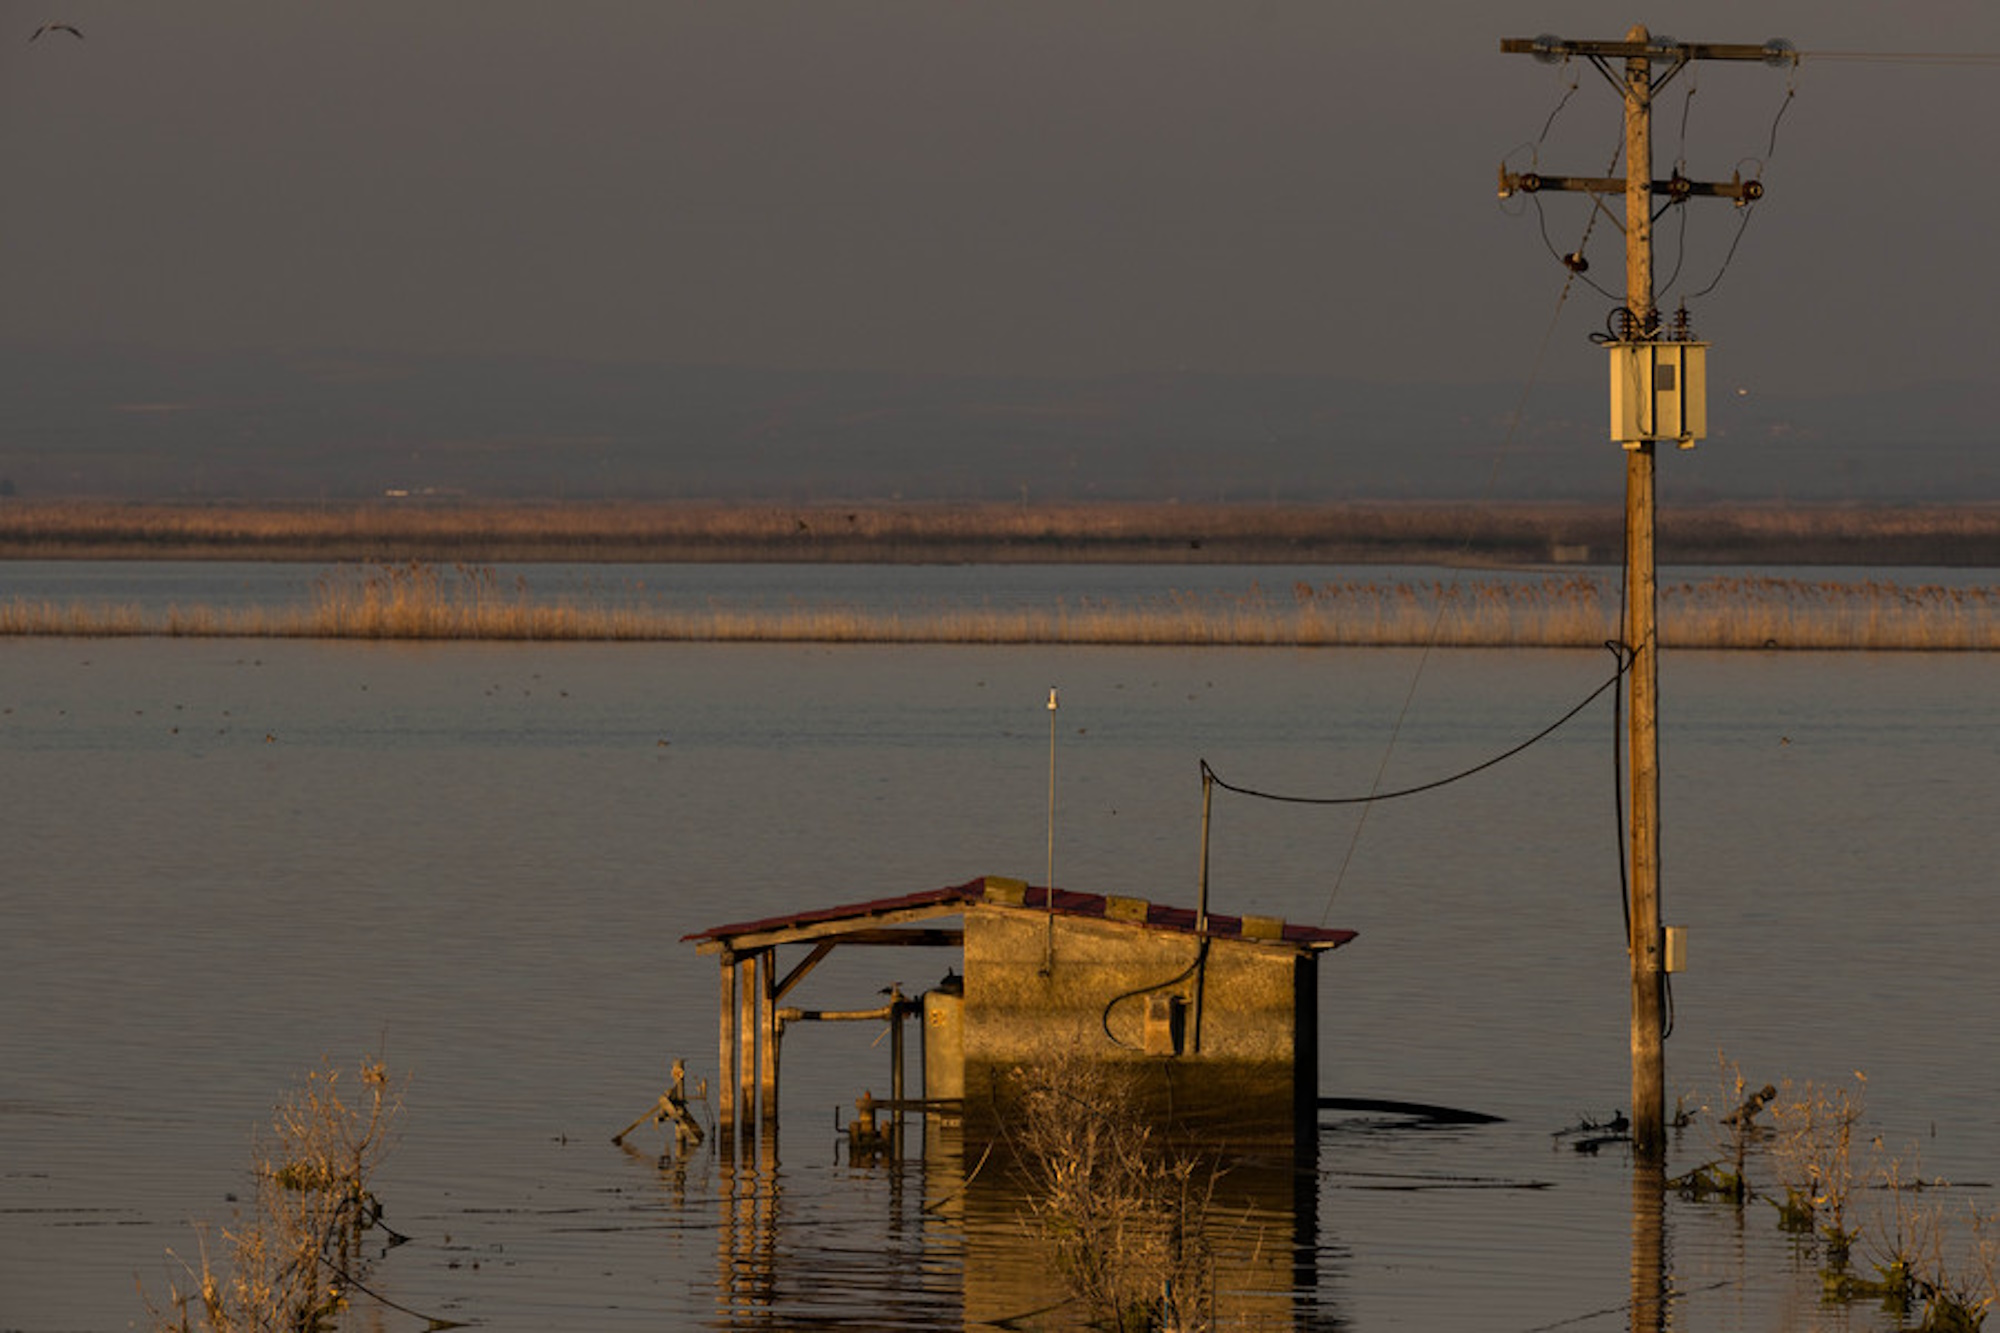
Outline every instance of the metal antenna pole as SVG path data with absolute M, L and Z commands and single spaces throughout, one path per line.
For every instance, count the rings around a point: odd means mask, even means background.
M 1045 975 L 1053 970 L 1055 904 L 1055 882 L 1053 872 L 1055 840 L 1056 788 L 1056 737 L 1058 701 L 1058 688 L 1051 685 L 1046 705 L 1049 716 L 1049 754 L 1046 887 L 1047 936 L 1044 969 Z
M 1197 918 L 1196 927 L 1198 935 L 1205 938 L 1208 927 L 1209 874 L 1210 858 L 1210 825 L 1214 776 L 1204 767 L 1202 774 L 1202 815 Z

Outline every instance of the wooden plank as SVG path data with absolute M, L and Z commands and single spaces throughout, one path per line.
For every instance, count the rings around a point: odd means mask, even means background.
M 882 928 L 856 931 L 830 942 L 837 944 L 898 947 L 963 947 L 964 931 L 958 928 Z
M 776 987 L 773 996 L 774 1001 L 781 999 L 821 961 L 836 947 L 834 941 L 822 941 L 815 946 L 808 956 L 792 969 Z
M 844 937 L 869 935 L 883 927 L 964 914 L 965 903 L 951 902 L 867 914 L 839 920 L 779 926 L 728 937 L 702 940 L 696 946 L 698 954 L 732 949 L 743 952 L 781 945 L 814 943 L 822 939 L 840 940 Z M 859 941 L 877 943 L 914 942 L 894 935 L 890 938 Z

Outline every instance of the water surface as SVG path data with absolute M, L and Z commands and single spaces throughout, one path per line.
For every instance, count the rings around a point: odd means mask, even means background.
M 496 1328 L 956 1327 L 1027 1261 L 1004 1198 L 930 1208 L 959 1178 L 951 1159 L 893 1169 L 847 1164 L 833 1124 L 862 1086 L 886 1086 L 886 1052 L 865 1024 L 807 1031 L 786 1043 L 786 1131 L 776 1156 L 732 1169 L 706 1153 L 669 1171 L 606 1140 L 657 1096 L 672 1057 L 713 1072 L 716 974 L 680 937 L 721 922 L 1007 874 L 1041 881 L 1048 852 L 1049 686 L 1057 683 L 1055 878 L 1067 887 L 1192 902 L 1199 857 L 1200 759 L 1247 786 L 1336 796 L 1417 784 L 1471 765 L 1534 734 L 1610 674 L 1607 653 L 38 640 L 6 642 L 0 773 L 8 854 L 0 921 L 0 1328 L 118 1329 L 143 1318 L 134 1276 L 155 1289 L 245 1187 L 249 1135 L 303 1069 L 379 1049 L 409 1077 L 404 1127 L 377 1190 L 411 1242 L 377 1264 L 373 1283 L 403 1305 Z M 1304 1203 L 1243 1200 L 1243 1234 L 1285 1247 L 1283 1290 L 1243 1327 L 1623 1329 L 1631 1296 L 1631 1167 L 1620 1149 L 1582 1156 L 1552 1132 L 1625 1106 L 1627 1000 L 1608 704 L 1514 761 L 1428 796 L 1367 809 L 1304 810 L 1218 795 L 1211 852 L 1215 906 L 1361 931 L 1322 966 L 1323 1091 L 1476 1107 L 1505 1123 L 1443 1130 L 1331 1118 Z M 1988 656 L 1673 654 L 1664 664 L 1665 918 L 1690 930 L 1692 970 L 1676 980 L 1669 1092 L 1713 1103 L 1731 1065 L 1755 1082 L 1867 1076 L 1871 1130 L 1920 1150 L 1925 1172 L 1970 1184 L 2000 1176 L 1991 792 L 2000 764 L 2000 701 Z M 1676 1328 L 1890 1328 L 1879 1311 L 1822 1308 L 1812 1268 L 1767 1217 L 1671 1200 L 1665 1216 Z M 942 959 L 835 956 L 810 979 L 810 1004 L 861 1008 L 889 981 L 928 986 Z M 1696 1128 L 1674 1147 L 1675 1170 L 1714 1154 L 1714 1135 Z

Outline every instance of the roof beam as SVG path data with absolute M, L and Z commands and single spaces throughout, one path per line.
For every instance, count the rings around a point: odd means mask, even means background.
M 959 915 L 963 910 L 960 904 L 946 909 L 919 909 L 856 922 L 826 922 L 787 926 L 777 926 L 745 934 L 706 939 L 697 943 L 697 953 L 751 952 L 783 945 L 816 943 L 922 947 L 960 947 L 963 943 L 963 928 L 899 928 L 881 923 L 902 920 L 920 920 L 945 915 Z

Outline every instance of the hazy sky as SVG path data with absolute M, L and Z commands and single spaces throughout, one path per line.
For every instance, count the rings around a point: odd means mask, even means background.
M 2000 53 L 2000 5 L 1990 0 L 1801 0 L 1610 7 L 1597 0 L 1339 3 L 1329 0 L 340 0 L 66 0 L 61 6 L 8 4 L 0 28 L 1 344 L 103 342 L 161 347 L 503 352 L 744 366 L 1082 374 L 1175 368 L 1510 382 L 1527 374 L 1563 283 L 1530 210 L 1495 199 L 1499 160 L 1523 162 L 1573 75 L 1499 50 L 1503 36 L 1618 37 L 1635 20 L 1685 40 L 1752 42 L 1785 35 L 1805 51 Z M 1680 152 L 1698 179 L 1765 157 L 1775 115 L 1795 88 L 1763 175 L 1768 189 L 1719 288 L 1694 306 L 1724 382 L 1791 393 L 1991 375 L 1999 63 L 1922 65 L 1809 58 L 1797 71 L 1705 64 L 1663 94 L 1656 131 L 1662 173 Z M 1577 66 L 1578 85 L 1539 151 L 1544 171 L 1602 174 L 1618 137 L 1617 102 L 1592 68 Z M 1601 378 L 1602 357 L 1584 342 L 1612 302 L 1580 287 L 1565 307 L 1545 377 Z M 1684 289 L 1712 280 L 1738 224 L 1730 204 L 1690 205 Z M 1580 197 L 1545 196 L 1552 240 L 1574 245 L 1585 220 Z M 1599 224 L 1590 275 L 1620 287 L 1618 239 Z M 1662 272 L 1678 252 L 1673 220 L 1662 222 Z M 26 38 L 51 17 L 86 33 Z

